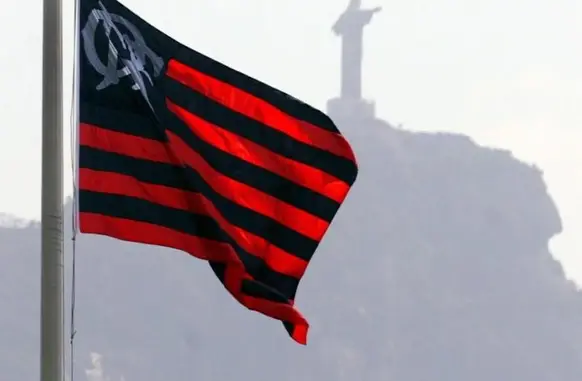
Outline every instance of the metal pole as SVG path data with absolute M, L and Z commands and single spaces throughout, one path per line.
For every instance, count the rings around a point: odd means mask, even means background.
M 40 377 L 41 381 L 64 381 L 64 268 L 63 247 L 63 137 L 62 50 L 62 7 L 61 0 L 43 0 L 43 52 L 42 85 L 42 168 L 41 261 L 41 364 Z

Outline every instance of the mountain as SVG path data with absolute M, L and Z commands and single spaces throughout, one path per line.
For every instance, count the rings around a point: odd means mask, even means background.
M 299 290 L 297 304 L 313 325 L 307 348 L 291 342 L 279 323 L 243 309 L 226 293 L 205 263 L 172 250 L 125 243 L 102 237 L 80 236 L 77 243 L 76 354 L 76 380 L 97 380 L 98 370 L 85 374 L 100 359 L 108 380 L 173 381 L 245 379 L 259 381 L 285 380 L 448 381 L 578 381 L 582 372 L 582 297 L 547 250 L 549 239 L 561 231 L 560 217 L 537 168 L 519 162 L 509 152 L 480 147 L 463 135 L 414 133 L 394 128 L 380 119 L 347 117 L 336 120 L 355 148 L 361 170 L 353 190 L 314 259 Z M 0 370 L 4 380 L 20 381 L 38 379 L 39 297 L 39 224 L 0 228 Z M 67 233 L 67 270 L 70 278 L 71 240 Z

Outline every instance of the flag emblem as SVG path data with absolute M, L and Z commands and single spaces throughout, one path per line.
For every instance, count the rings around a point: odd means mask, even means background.
M 121 78 L 128 76 L 133 80 L 132 89 L 139 90 L 145 99 L 149 101 L 144 78 L 148 80 L 149 84 L 153 85 L 152 78 L 146 68 L 146 60 L 150 60 L 152 67 L 152 75 L 155 77 L 159 76 L 164 65 L 163 59 L 149 48 L 139 30 L 125 18 L 116 14 L 109 13 L 101 1 L 98 1 L 99 7 L 92 10 L 81 32 L 85 54 L 92 67 L 103 77 L 101 82 L 96 86 L 96 90 L 102 90 L 111 85 L 117 85 Z M 96 34 L 99 24 L 102 24 L 104 35 L 108 42 L 108 53 L 104 63 L 97 52 L 96 43 Z M 125 29 L 129 34 L 121 32 L 120 28 Z M 122 67 L 118 68 L 121 63 Z

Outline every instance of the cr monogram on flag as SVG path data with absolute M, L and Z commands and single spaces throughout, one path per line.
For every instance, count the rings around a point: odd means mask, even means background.
M 89 16 L 87 21 L 81 32 L 84 42 L 85 53 L 89 62 L 94 69 L 103 76 L 103 80 L 97 85 L 96 90 L 102 90 L 109 86 L 118 84 L 121 78 L 130 75 L 134 82 L 131 88 L 140 91 L 149 104 L 144 75 L 153 86 L 152 78 L 146 69 L 146 58 L 150 60 L 152 64 L 154 77 L 159 76 L 164 65 L 164 60 L 149 48 L 139 30 L 125 18 L 116 14 L 109 13 L 101 1 L 97 2 L 101 9 L 93 9 Z M 102 20 L 109 49 L 106 64 L 102 61 L 97 52 L 95 37 L 98 25 Z M 123 26 L 132 36 L 122 33 L 116 24 Z M 111 31 L 115 32 L 116 39 L 112 38 Z M 120 60 L 123 66 L 118 68 Z

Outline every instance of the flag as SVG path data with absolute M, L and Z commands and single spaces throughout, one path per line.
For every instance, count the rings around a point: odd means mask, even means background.
M 231 295 L 245 307 L 281 321 L 294 340 L 306 344 L 308 323 L 294 305 L 297 288 L 312 256 L 356 178 L 357 166 L 352 149 L 333 123 L 325 114 L 278 90 L 241 73 L 183 45 L 158 30 L 115 0 L 80 0 L 79 45 L 78 217 L 80 233 L 103 235 L 131 242 L 156 245 L 177 249 L 209 262 L 213 271 Z

